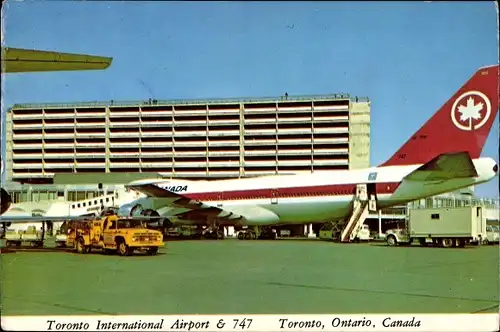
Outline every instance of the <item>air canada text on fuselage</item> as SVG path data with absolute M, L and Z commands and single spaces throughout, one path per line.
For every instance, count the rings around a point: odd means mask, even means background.
M 188 186 L 186 185 L 166 185 L 161 187 L 164 189 L 173 192 L 183 192 L 187 191 Z

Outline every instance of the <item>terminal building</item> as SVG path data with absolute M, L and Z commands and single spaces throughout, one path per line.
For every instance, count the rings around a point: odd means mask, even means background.
M 6 151 L 5 170 L 7 180 L 29 184 L 52 184 L 56 174 L 92 174 L 93 182 L 104 174 L 157 173 L 164 177 L 197 179 L 216 178 L 231 178 L 328 170 L 364 168 L 369 166 L 370 136 L 370 101 L 365 98 L 354 98 L 344 93 L 323 96 L 288 97 L 239 100 L 201 100 L 126 102 L 55 104 L 16 104 L 8 111 L 6 122 Z

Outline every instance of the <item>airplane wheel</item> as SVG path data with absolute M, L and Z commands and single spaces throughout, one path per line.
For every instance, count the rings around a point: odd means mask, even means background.
M 250 240 L 251 238 L 251 234 L 249 232 L 245 232 L 244 237 L 245 240 Z
M 239 240 L 243 240 L 244 238 L 244 234 L 241 232 L 239 232 L 237 236 L 237 237 Z

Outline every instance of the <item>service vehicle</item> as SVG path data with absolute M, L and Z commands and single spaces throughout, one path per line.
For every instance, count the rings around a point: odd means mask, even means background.
M 499 243 L 500 241 L 500 232 L 498 226 L 492 225 L 487 225 L 486 228 L 486 235 L 483 240 L 483 244 L 486 244 L 484 245 Z
M 483 239 L 486 235 L 486 223 L 482 213 L 482 206 L 465 206 L 467 207 L 445 208 L 432 208 L 410 209 L 405 227 L 401 229 L 392 229 L 387 231 L 385 237 L 386 241 L 389 246 L 395 246 L 399 244 L 404 244 L 408 245 L 417 240 L 422 246 L 432 245 L 446 248 L 455 247 L 463 247 L 467 244 L 481 244 Z
M 68 234 L 61 233 L 63 232 L 58 231 L 55 236 L 55 241 L 56 247 L 61 248 L 62 248 L 66 247 L 67 235 Z
M 360 241 L 370 241 L 372 238 L 370 230 L 368 225 L 364 224 L 363 224 L 357 234 L 355 238 L 356 239 L 357 239 Z
M 150 255 L 155 255 L 164 244 L 161 232 L 149 229 L 144 221 L 132 218 L 123 218 L 116 215 L 109 215 L 88 221 L 74 221 L 70 223 L 68 235 L 66 241 L 66 246 L 75 248 L 78 253 L 87 253 L 94 249 L 99 249 L 106 253 L 116 252 L 124 257 L 130 255 L 135 251 L 144 251 Z
M 31 225 L 25 231 L 21 230 L 17 231 L 8 229 L 5 234 L 6 244 L 7 247 L 20 247 L 23 245 L 27 245 L 31 247 L 43 247 L 45 233 L 42 228 L 42 230 L 37 230 L 35 226 Z
M 355 235 L 354 234 L 353 242 L 368 241 L 372 240 L 371 232 L 368 225 L 367 224 L 363 224 Z M 320 228 L 319 237 L 322 240 L 335 240 L 338 235 L 335 234 L 335 231 L 329 228 L 326 227 L 321 229 Z
M 55 237 L 55 241 L 56 247 L 61 248 L 66 247 L 66 241 L 68 236 L 69 228 L 69 222 L 66 221 L 61 224 L 60 228 L 56 231 Z

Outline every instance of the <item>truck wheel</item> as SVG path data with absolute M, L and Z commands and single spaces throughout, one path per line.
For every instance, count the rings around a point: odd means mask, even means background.
M 251 234 L 249 232 L 245 232 L 244 237 L 245 240 L 250 240 L 251 238 Z
M 453 240 L 448 238 L 445 238 L 441 240 L 441 243 L 442 247 L 447 248 L 449 248 L 453 246 Z
M 158 247 L 153 247 L 155 248 L 150 248 L 147 250 L 147 254 L 153 256 L 157 254 L 158 252 Z
M 127 244 L 123 241 L 122 241 L 118 243 L 118 253 L 122 256 L 128 256 L 130 254 L 130 250 Z
M 397 240 L 395 236 L 393 235 L 389 235 L 387 238 L 387 242 L 388 246 L 396 246 L 397 244 Z
M 252 231 L 250 234 L 251 234 L 251 238 L 252 240 L 256 240 L 257 238 L 257 237 L 256 233 Z
M 75 245 L 77 253 L 84 254 L 82 253 L 86 253 L 85 245 L 83 239 L 81 238 L 76 241 Z
M 457 239 L 456 242 L 456 246 L 460 248 L 466 247 L 465 246 L 465 240 L 461 239 Z
M 484 245 L 489 245 L 489 240 L 488 239 L 484 239 L 483 242 Z

